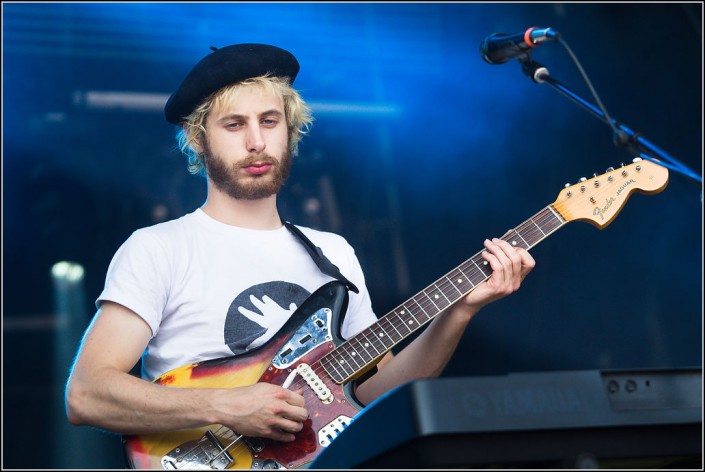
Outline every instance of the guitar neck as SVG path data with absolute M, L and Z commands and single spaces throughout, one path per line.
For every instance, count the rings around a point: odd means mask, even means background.
M 464 262 L 407 300 L 373 324 L 337 347 L 321 359 L 321 364 L 333 381 L 340 384 L 358 376 L 372 366 L 389 350 L 430 321 L 454 303 L 462 298 L 491 276 L 492 270 L 482 256 L 480 251 Z M 530 249 L 568 222 L 550 205 L 549 205 L 515 228 L 507 232 L 501 239 L 521 248 Z

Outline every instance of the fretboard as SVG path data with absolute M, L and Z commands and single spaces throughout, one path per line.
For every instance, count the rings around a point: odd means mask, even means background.
M 420 328 L 491 276 L 492 270 L 482 256 L 480 251 L 378 320 L 378 321 L 343 343 L 320 359 L 321 365 L 334 382 L 342 384 L 367 369 L 397 344 Z M 549 205 L 517 227 L 507 232 L 501 239 L 511 244 L 528 250 L 565 224 L 565 220 Z

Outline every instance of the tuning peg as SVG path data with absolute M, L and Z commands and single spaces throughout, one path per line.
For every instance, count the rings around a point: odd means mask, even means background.
M 643 159 L 639 157 L 635 157 L 632 162 L 635 163 L 642 161 Z M 641 169 L 641 167 L 640 165 L 636 165 L 635 168 L 638 173 Z
M 571 191 L 567 191 L 566 194 L 566 196 L 570 198 L 572 196 L 572 192 Z M 572 185 L 570 183 L 566 183 L 564 188 L 568 188 Z

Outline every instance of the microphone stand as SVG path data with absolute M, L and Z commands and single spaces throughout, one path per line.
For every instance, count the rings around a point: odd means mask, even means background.
M 595 116 L 612 127 L 615 131 L 612 142 L 618 147 L 625 147 L 641 157 L 678 172 L 695 181 L 702 187 L 702 178 L 683 164 L 649 141 L 640 133 L 631 129 L 622 123 L 614 119 L 608 119 L 602 111 L 577 95 L 551 76 L 547 68 L 541 64 L 532 60 L 527 54 L 517 58 L 522 66 L 522 70 L 534 83 L 546 83 L 570 99 L 590 112 Z M 660 160 L 656 160 L 648 154 L 657 156 Z

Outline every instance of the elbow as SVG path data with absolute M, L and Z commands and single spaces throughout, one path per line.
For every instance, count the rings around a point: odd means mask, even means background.
M 86 414 L 85 409 L 88 403 L 88 395 L 85 389 L 81 387 L 80 383 L 72 379 L 67 384 L 65 392 L 65 408 L 68 421 L 73 425 L 76 426 L 87 424 L 86 419 Z

